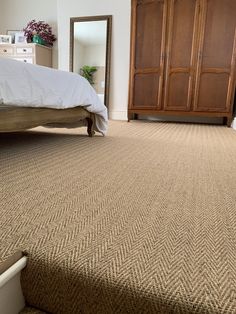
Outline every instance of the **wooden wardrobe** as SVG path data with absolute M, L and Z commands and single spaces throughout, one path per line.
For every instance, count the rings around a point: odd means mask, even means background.
M 136 118 L 139 114 L 152 115 L 165 115 L 221 117 L 230 125 L 232 120 L 232 114 L 235 86 L 236 68 L 235 64 L 236 54 L 236 0 L 132 0 L 130 81 L 128 119 Z

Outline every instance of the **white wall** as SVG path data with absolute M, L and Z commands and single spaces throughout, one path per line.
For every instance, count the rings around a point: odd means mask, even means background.
M 104 45 L 88 45 L 90 46 L 85 46 L 84 63 L 84 64 L 92 66 L 105 66 L 105 62 L 106 46 Z
M 83 45 L 82 46 L 78 40 L 75 40 L 74 43 L 74 56 L 79 56 L 76 58 L 74 58 L 73 69 L 74 72 L 79 73 L 80 71 L 80 69 L 84 64 L 83 60 L 84 56 L 85 47 Z
M 110 118 L 119 119 L 127 119 L 128 88 L 129 68 L 130 31 L 131 0 L 99 0 L 101 1 L 93 0 L 66 0 L 68 1 L 58 0 L 58 32 L 59 36 L 58 40 L 59 62 L 59 68 L 63 70 L 69 70 L 69 45 L 70 17 L 90 16 L 101 15 L 113 15 L 112 28 L 112 43 L 111 66 L 110 102 L 109 112 Z
M 105 66 L 105 57 L 106 49 L 105 45 L 87 45 L 85 46 L 81 44 L 78 40 L 74 40 L 74 62 L 73 71 L 79 74 L 79 70 L 82 66 L 86 65 L 93 66 Z
M 236 119 L 235 117 L 232 123 L 232 129 L 233 127 L 236 131 Z
M 57 37 L 57 0 L 42 0 L 38 1 L 22 0 L 0 0 L 0 33 L 5 34 L 7 30 L 22 30 L 27 24 L 30 20 L 34 19 L 39 20 L 43 20 L 49 24 L 53 28 L 53 32 Z M 57 67 L 58 59 L 57 42 L 55 42 L 53 48 L 53 63 L 54 67 Z

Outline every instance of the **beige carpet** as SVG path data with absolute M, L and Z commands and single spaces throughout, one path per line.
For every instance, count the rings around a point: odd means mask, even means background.
M 236 313 L 236 131 L 222 126 L 216 126 L 132 121 L 134 122 L 111 122 L 108 136 L 86 137 L 86 130 L 78 129 L 66 131 L 50 130 L 49 134 L 39 128 L 37 132 L 29 132 L 6 135 L 0 134 L 0 173 L 1 177 L 0 224 L 0 249 L 2 257 L 18 249 L 22 249 L 29 254 L 28 268 L 23 272 L 22 285 L 27 302 L 32 306 L 51 313 Z
M 48 314 L 45 312 L 43 312 L 37 309 L 30 307 L 26 306 L 19 314 Z

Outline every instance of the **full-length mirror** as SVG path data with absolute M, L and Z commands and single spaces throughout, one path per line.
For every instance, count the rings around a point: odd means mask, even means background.
M 73 72 L 78 73 L 86 78 L 93 87 L 101 100 L 108 108 L 109 104 L 109 82 L 110 66 L 111 44 L 111 34 L 112 16 L 95 16 L 91 17 L 76 17 L 70 19 L 70 70 Z

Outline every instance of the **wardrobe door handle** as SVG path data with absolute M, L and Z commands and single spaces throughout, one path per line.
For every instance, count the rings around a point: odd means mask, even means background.
M 161 56 L 161 60 L 164 62 L 166 58 L 166 54 L 164 53 L 162 53 Z
M 198 55 L 199 61 L 201 61 L 203 56 L 202 51 L 199 51 L 199 57 Z

